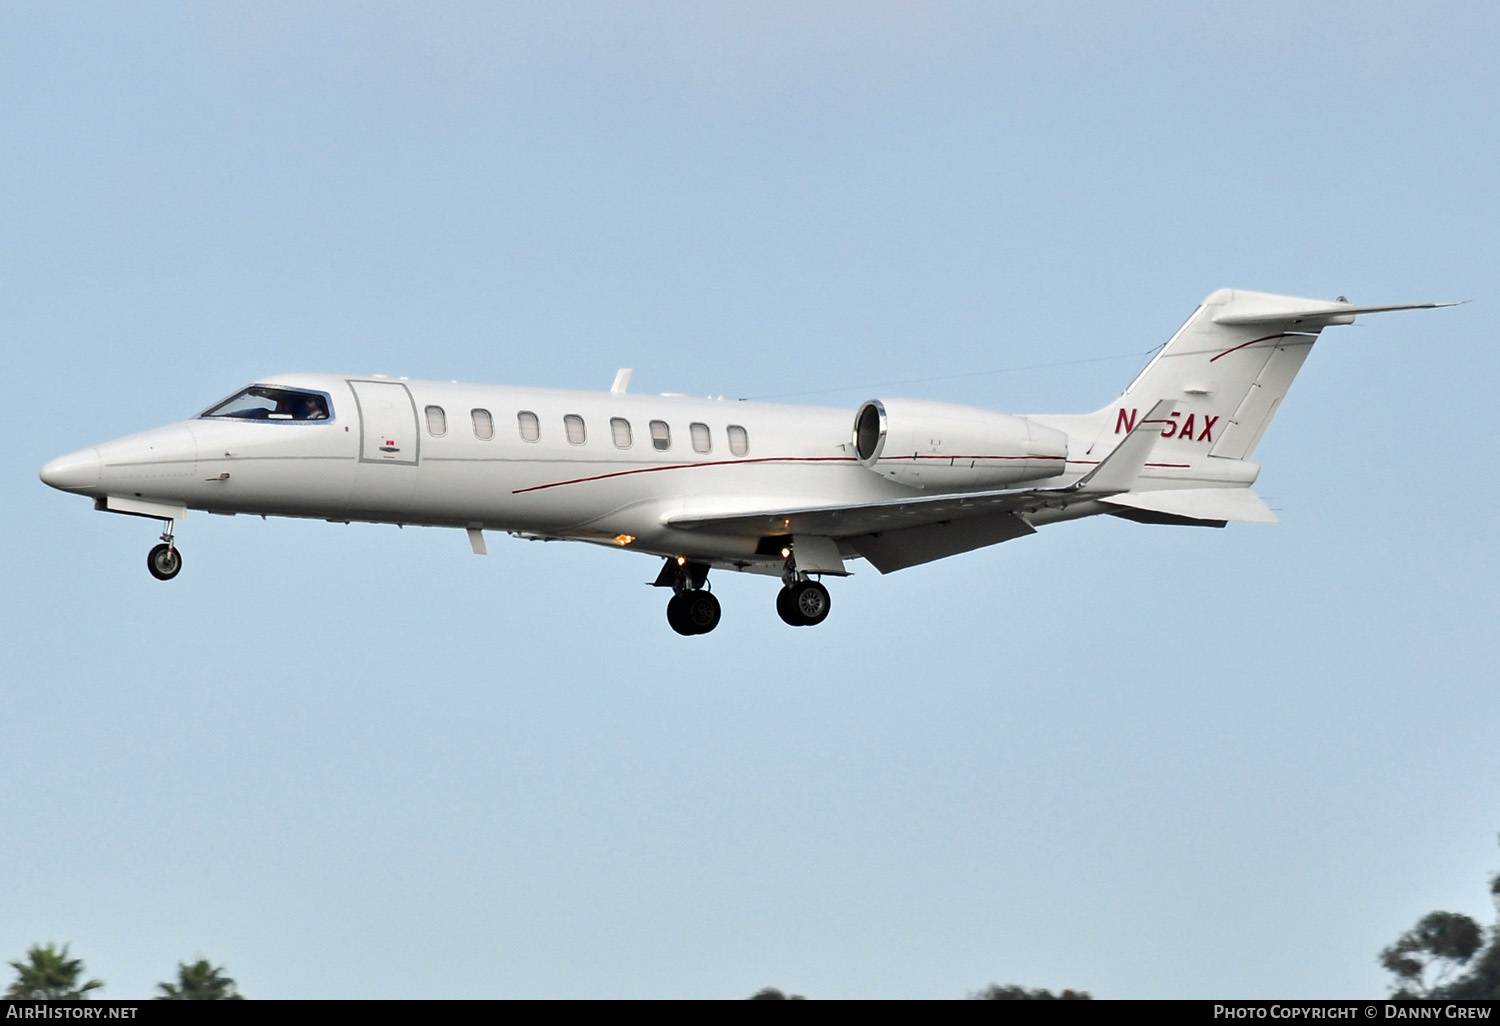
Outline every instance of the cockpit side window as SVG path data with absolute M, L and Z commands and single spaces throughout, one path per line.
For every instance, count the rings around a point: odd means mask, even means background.
M 229 418 L 251 420 L 292 421 L 325 421 L 331 419 L 331 409 L 328 394 L 269 386 L 257 385 L 246 389 L 201 414 L 202 418 Z

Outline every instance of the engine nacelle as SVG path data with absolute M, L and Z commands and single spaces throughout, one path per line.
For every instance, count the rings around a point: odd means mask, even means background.
M 978 408 L 922 400 L 896 399 L 866 401 L 856 414 L 852 441 L 858 461 L 874 472 L 905 485 L 927 488 L 1001 487 L 1021 482 L 1058 476 L 1064 472 L 1068 453 L 1067 434 L 1020 417 Z

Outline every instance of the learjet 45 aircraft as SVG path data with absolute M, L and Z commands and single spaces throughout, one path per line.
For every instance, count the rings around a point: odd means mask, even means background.
M 1321 330 L 1368 313 L 1453 305 L 1436 303 L 1366 306 L 1225 289 L 1209 296 L 1116 401 L 1091 414 L 1021 416 L 924 400 L 877 398 L 853 410 L 627 393 L 629 371 L 621 371 L 609 392 L 564 391 L 327 374 L 279 374 L 246 387 L 190 419 L 80 450 L 46 463 L 40 478 L 55 488 L 92 497 L 98 510 L 158 519 L 166 526 L 147 563 L 156 579 L 171 580 L 183 565 L 173 527 L 190 510 L 450 527 L 466 530 L 474 553 L 484 554 L 486 529 L 530 539 L 588 541 L 665 559 L 654 585 L 672 589 L 666 619 L 680 635 L 707 634 L 720 620 L 720 605 L 707 586 L 711 568 L 779 576 L 778 614 L 795 627 L 822 623 L 831 605 L 822 577 L 847 575 L 846 562 L 861 557 L 883 574 L 1034 533 L 1042 525 L 1103 513 L 1151 524 L 1224 526 L 1228 521 L 1275 522 L 1276 516 L 1251 489 L 1260 469 L 1251 456 Z

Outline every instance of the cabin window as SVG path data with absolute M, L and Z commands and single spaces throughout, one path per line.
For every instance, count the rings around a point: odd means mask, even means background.
M 742 426 L 736 425 L 729 425 L 726 432 L 731 453 L 736 456 L 745 456 L 748 452 L 748 437 L 746 429 Z
M 705 424 L 696 422 L 690 424 L 690 434 L 692 447 L 695 452 L 705 454 L 711 451 L 711 439 L 710 428 Z
M 666 422 L 659 420 L 651 420 L 649 426 L 653 447 L 661 452 L 669 449 L 671 444 L 670 429 Z
M 494 432 L 493 418 L 488 410 L 476 408 L 471 411 L 474 432 L 476 437 L 482 440 L 489 440 L 493 438 Z
M 564 417 L 566 436 L 569 443 L 575 445 L 581 445 L 585 443 L 586 439 L 585 423 L 582 417 L 576 414 L 569 414 Z
M 627 449 L 631 447 L 633 442 L 631 425 L 627 419 L 616 417 L 610 421 L 613 441 L 616 447 L 622 449 Z
M 522 439 L 527 442 L 536 442 L 539 438 L 539 420 L 536 414 L 530 411 L 520 411 L 517 416 L 519 432 Z
M 230 418 L 252 420 L 293 421 L 321 421 L 331 419 L 328 394 L 258 385 L 246 389 L 200 414 L 205 418 Z
M 434 405 L 428 405 L 425 409 L 427 426 L 430 434 L 435 437 L 440 437 L 446 435 L 446 414 L 442 407 Z

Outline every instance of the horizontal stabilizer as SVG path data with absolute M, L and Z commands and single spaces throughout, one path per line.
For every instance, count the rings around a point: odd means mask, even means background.
M 1200 521 L 1272 523 L 1279 522 L 1274 512 L 1250 488 L 1198 488 L 1126 493 L 1104 497 L 1101 502 Z
M 1432 302 L 1411 304 L 1358 306 L 1343 302 L 1326 302 L 1267 295 L 1256 295 L 1252 298 L 1229 304 L 1223 312 L 1212 317 L 1214 323 L 1225 326 L 1252 326 L 1285 325 L 1307 329 L 1335 324 L 1351 323 L 1355 315 L 1415 309 L 1429 309 L 1459 305 L 1452 302 Z

